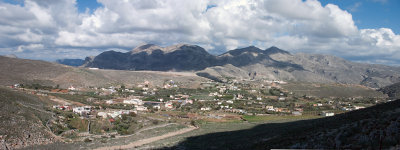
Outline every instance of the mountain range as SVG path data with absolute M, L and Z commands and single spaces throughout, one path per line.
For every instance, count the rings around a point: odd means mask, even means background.
M 66 65 L 71 66 L 76 66 L 74 67 L 80 66 L 84 64 L 85 60 L 81 59 L 59 59 L 55 61 L 57 62 L 57 63 Z
M 113 51 L 106 51 L 94 57 L 87 57 L 83 66 L 104 69 L 127 70 L 142 70 L 165 71 L 186 71 L 195 72 L 200 76 L 206 77 L 212 79 L 221 79 L 225 77 L 234 77 L 240 79 L 252 78 L 259 79 L 312 82 L 327 83 L 361 84 L 369 87 L 378 88 L 393 84 L 400 81 L 400 68 L 398 67 L 373 64 L 366 64 L 353 62 L 337 57 L 329 55 L 297 53 L 293 55 L 287 51 L 274 47 L 263 50 L 253 46 L 232 50 L 216 56 L 210 54 L 203 48 L 196 45 L 180 44 L 166 47 L 162 47 L 151 44 L 147 44 L 136 47 L 132 51 L 124 53 Z

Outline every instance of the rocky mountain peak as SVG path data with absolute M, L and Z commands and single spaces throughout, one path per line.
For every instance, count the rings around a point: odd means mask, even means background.
M 271 54 L 279 53 L 286 54 L 291 54 L 288 52 L 283 50 L 278 48 L 278 47 L 273 46 L 269 48 L 264 51 L 264 53 Z
M 148 54 L 152 54 L 153 51 L 158 50 L 162 51 L 164 53 L 170 53 L 178 50 L 182 50 L 193 49 L 201 51 L 205 51 L 204 49 L 200 47 L 195 45 L 183 44 L 178 44 L 166 47 L 162 47 L 152 44 L 144 44 L 134 48 L 131 52 L 131 54 L 135 54 L 143 52 L 145 52 Z
M 225 53 L 220 55 L 221 56 L 236 56 L 241 55 L 247 53 L 261 53 L 264 51 L 259 48 L 254 46 L 250 46 L 248 47 L 242 48 L 231 50 Z
M 143 44 L 141 45 L 140 45 L 135 48 L 131 51 L 131 54 L 137 54 L 135 53 L 145 52 L 150 53 L 155 50 L 160 49 L 161 49 L 163 48 L 153 44 Z

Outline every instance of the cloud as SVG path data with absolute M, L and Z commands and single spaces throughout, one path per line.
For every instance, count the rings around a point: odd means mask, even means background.
M 103 51 L 111 49 L 129 50 L 142 43 L 152 43 L 164 46 L 179 43 L 197 44 L 204 47 L 211 52 L 220 52 L 244 46 L 254 45 L 263 48 L 275 46 L 294 52 L 305 52 L 331 54 L 359 61 L 384 63 L 383 57 L 390 64 L 400 64 L 400 62 L 391 57 L 400 55 L 399 35 L 394 34 L 391 29 L 386 28 L 374 29 L 358 29 L 350 13 L 333 4 L 323 5 L 317 0 L 262 0 L 217 0 L 190 1 L 184 0 L 132 0 L 128 1 L 98 0 L 102 6 L 91 12 L 79 13 L 77 9 L 77 2 L 73 0 L 25 0 L 23 5 L 16 5 L 0 2 L 0 54 L 15 53 L 26 56 L 36 56 L 33 58 L 52 60 L 57 58 L 74 57 L 82 58 L 87 55 L 96 55 Z M 77 51 L 81 51 L 80 55 L 76 55 Z M 43 45 L 38 48 L 33 45 Z M 371 57 L 377 54 L 381 57 Z M 355 5 L 355 9 L 360 5 Z
M 352 5 L 353 6 L 348 7 L 348 10 L 352 12 L 354 12 L 358 11 L 359 7 L 363 4 L 361 2 L 357 2 Z
M 388 0 L 372 0 L 373 2 L 377 2 L 382 4 L 386 4 Z

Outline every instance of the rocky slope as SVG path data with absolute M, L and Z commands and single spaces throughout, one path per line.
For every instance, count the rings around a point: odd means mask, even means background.
M 397 83 L 384 87 L 378 90 L 382 92 L 383 92 L 383 93 L 388 95 L 390 97 L 399 99 L 400 97 L 400 82 L 398 83 Z
M 16 149 L 34 145 L 48 144 L 53 142 L 58 141 L 56 136 L 54 136 L 46 126 L 47 121 L 52 118 L 52 113 L 48 111 L 44 108 L 48 106 L 47 102 L 40 99 L 34 96 L 25 94 L 20 92 L 12 91 L 10 89 L 0 88 L 0 149 Z
M 284 134 L 278 136 L 270 139 L 265 142 L 261 142 L 257 149 L 283 148 L 306 149 L 396 149 L 400 148 L 400 108 L 400 100 L 395 101 L 378 105 L 372 107 L 346 113 L 326 118 L 314 120 L 302 125 L 299 125 L 296 131 L 295 127 Z

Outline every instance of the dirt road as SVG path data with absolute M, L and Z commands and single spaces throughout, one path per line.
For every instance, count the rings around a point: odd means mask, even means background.
M 174 136 L 186 133 L 198 128 L 191 126 L 189 128 L 185 128 L 177 131 L 168 133 L 163 135 L 158 136 L 144 139 L 137 141 L 132 142 L 126 145 L 120 145 L 116 146 L 104 147 L 97 148 L 94 150 L 107 150 L 124 149 L 129 149 L 133 148 L 146 144 L 150 143 L 163 139 Z

